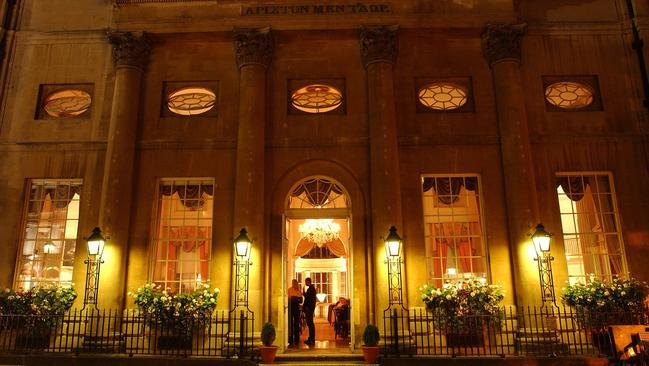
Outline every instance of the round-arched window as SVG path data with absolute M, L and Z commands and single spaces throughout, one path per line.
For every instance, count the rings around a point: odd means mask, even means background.
M 338 183 L 323 177 L 315 177 L 306 179 L 299 183 L 292 191 L 288 198 L 288 208 L 346 208 L 350 207 L 350 203 L 348 202 L 348 198 L 343 189 Z
M 168 109 L 172 112 L 179 115 L 189 116 L 202 114 L 207 112 L 215 106 L 216 96 L 212 90 L 202 87 L 185 87 L 174 91 L 169 94 L 167 102 Z
M 343 101 L 342 94 L 339 90 L 331 86 L 322 84 L 313 84 L 301 88 L 295 91 L 291 96 L 291 102 L 292 106 L 301 111 L 309 113 L 324 113 L 332 111 L 340 107 Z
M 444 111 L 454 110 L 463 107 L 467 102 L 468 97 L 468 92 L 467 88 L 450 82 L 436 82 L 427 85 L 421 88 L 418 93 L 418 97 L 421 104 L 433 110 Z
M 46 96 L 43 102 L 43 108 L 48 115 L 55 118 L 75 117 L 85 113 L 90 108 L 92 100 L 90 94 L 82 90 L 74 89 L 66 89 L 53 92 Z
M 563 109 L 580 109 L 590 106 L 593 102 L 594 92 L 592 88 L 588 85 L 576 82 L 568 81 L 563 81 L 561 82 L 553 83 L 546 88 L 545 95 L 547 102 L 556 107 Z

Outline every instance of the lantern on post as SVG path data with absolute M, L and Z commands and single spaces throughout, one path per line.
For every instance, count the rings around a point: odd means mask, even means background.
M 401 256 L 402 244 L 402 239 L 398 234 L 395 226 L 391 226 L 387 235 L 384 240 L 386 251 L 386 261 L 388 268 L 388 280 L 389 302 L 390 306 L 394 304 L 403 305 L 402 292 L 402 281 L 401 268 L 402 260 Z
M 551 239 L 552 235 L 551 233 L 547 232 L 542 224 L 538 224 L 534 232 L 530 234 L 536 254 L 535 261 L 537 261 L 538 267 L 539 277 L 541 292 L 541 299 L 543 306 L 550 305 L 556 305 L 556 300 L 554 288 L 552 269 L 551 263 L 554 259 L 550 252 Z
M 248 308 L 249 273 L 251 249 L 252 241 L 250 238 L 246 229 L 242 228 L 238 236 L 234 240 L 235 261 L 234 262 L 235 269 L 234 300 L 234 308 L 243 307 Z
M 83 310 L 89 305 L 93 306 L 95 310 L 98 310 L 97 305 L 99 281 L 100 277 L 100 267 L 103 262 L 102 258 L 106 239 L 99 227 L 95 227 L 90 236 L 86 238 L 87 246 L 87 259 L 83 262 L 87 265 L 86 272 L 86 279 Z

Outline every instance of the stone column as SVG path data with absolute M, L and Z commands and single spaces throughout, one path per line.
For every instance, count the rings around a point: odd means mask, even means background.
M 374 26 L 362 28 L 360 34 L 360 44 L 362 61 L 367 73 L 368 107 L 370 157 L 372 238 L 374 273 L 374 309 L 370 308 L 370 321 L 382 323 L 383 310 L 389 305 L 385 246 L 383 240 L 392 225 L 396 226 L 399 232 L 403 234 L 398 146 L 393 77 L 393 67 L 398 51 L 398 26 Z M 407 253 L 407 242 L 404 246 L 404 253 Z M 405 300 L 405 287 L 403 300 Z M 405 284 L 405 272 L 403 280 Z
M 269 275 L 266 271 L 270 262 L 270 251 L 264 239 L 265 235 L 265 183 L 264 178 L 265 160 L 266 86 L 266 71 L 272 58 L 273 48 L 273 39 L 270 29 L 265 29 L 237 29 L 234 33 L 234 45 L 239 74 L 239 123 L 238 130 L 233 229 L 233 237 L 237 236 L 242 226 L 247 229 L 253 242 L 251 261 L 249 297 L 251 309 L 255 312 L 255 318 L 259 321 L 267 319 L 268 304 L 271 294 L 261 294 Z
M 100 308 L 119 309 L 124 305 L 125 284 L 132 197 L 132 192 L 134 181 L 134 163 L 142 74 L 148 58 L 150 43 L 147 34 L 111 33 L 108 38 L 113 47 L 113 54 L 115 69 L 115 80 L 108 135 L 100 204 L 99 223 L 102 230 L 110 237 L 105 248 L 98 297 Z
M 525 30 L 525 24 L 488 24 L 482 35 L 484 54 L 492 69 L 500 138 L 502 166 L 504 179 L 509 238 L 514 272 L 514 286 L 516 293 L 516 304 L 521 305 L 540 303 L 540 288 L 538 274 L 530 249 L 532 244 L 528 235 L 539 221 L 539 215 L 528 125 L 525 103 L 525 91 L 522 83 L 520 67 L 521 57 L 521 44 Z

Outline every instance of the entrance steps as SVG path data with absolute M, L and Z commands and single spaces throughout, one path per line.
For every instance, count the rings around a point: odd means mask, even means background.
M 349 366 L 368 365 L 363 362 L 363 356 L 360 354 L 317 354 L 305 352 L 304 353 L 286 354 L 278 354 L 273 364 L 271 365 L 298 366 L 312 366 L 316 365 L 321 366 Z M 262 362 L 260 365 L 264 365 Z
M 542 356 L 556 356 L 564 354 L 568 354 L 568 346 L 561 342 L 560 338 L 556 330 L 552 329 L 530 328 L 522 328 L 517 331 L 516 346 L 517 350 L 521 353 Z

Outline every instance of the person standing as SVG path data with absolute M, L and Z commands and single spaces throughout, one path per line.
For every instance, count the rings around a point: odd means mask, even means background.
M 293 278 L 291 287 L 288 290 L 288 295 L 289 301 L 288 305 L 289 317 L 289 346 L 296 346 L 299 344 L 300 332 L 300 317 L 301 313 L 300 309 L 300 305 L 302 302 L 302 293 L 298 281 Z
M 306 291 L 304 293 L 304 301 L 303 310 L 305 314 L 306 321 L 309 331 L 309 336 L 305 343 L 307 345 L 311 345 L 311 346 L 315 344 L 315 335 L 314 314 L 316 303 L 316 295 L 317 291 L 310 278 L 306 278 L 305 283 L 307 287 Z

